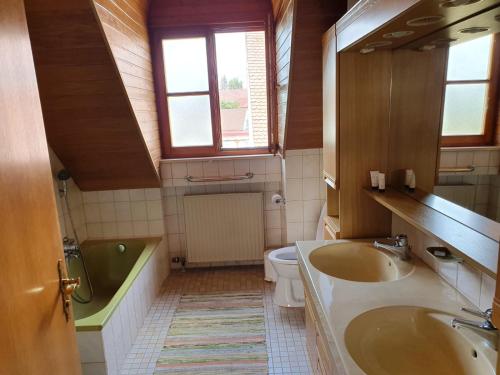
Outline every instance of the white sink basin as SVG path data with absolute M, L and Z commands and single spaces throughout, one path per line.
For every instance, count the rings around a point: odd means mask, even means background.
M 364 282 L 378 282 L 398 280 L 408 274 L 414 267 L 411 262 L 404 262 L 390 256 L 384 251 L 374 248 L 371 243 L 363 242 L 348 242 L 324 246 L 312 251 L 308 257 L 312 265 L 321 272 L 333 277 L 351 281 Z
M 344 336 L 347 349 L 353 359 L 362 370 L 368 374 L 373 375 L 482 375 L 495 374 L 494 366 L 485 354 L 486 350 L 493 351 L 486 347 L 477 334 L 478 340 L 471 341 L 460 332 L 449 325 L 453 317 L 446 313 L 421 307 L 405 306 L 395 306 L 371 310 L 356 317 L 349 323 Z

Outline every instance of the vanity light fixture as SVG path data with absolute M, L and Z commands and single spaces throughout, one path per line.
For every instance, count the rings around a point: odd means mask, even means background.
M 435 15 L 437 16 L 425 16 L 412 19 L 406 22 L 407 27 L 408 26 L 417 27 L 426 26 L 438 23 L 444 19 L 444 16 L 440 15 Z
M 396 32 L 392 32 L 384 34 L 383 33 L 383 38 L 388 39 L 396 39 L 401 38 L 414 34 L 414 31 L 394 31 Z
M 468 27 L 470 28 L 466 28 L 459 30 L 460 33 L 467 34 L 474 34 L 484 32 L 489 30 L 489 27 Z
M 434 40 L 429 44 L 433 44 L 437 46 L 444 46 L 449 45 L 454 42 L 458 41 L 458 39 L 456 38 L 440 38 L 435 40 Z
M 469 5 L 477 3 L 483 0 L 445 0 L 440 2 L 440 7 L 449 8 L 451 8 Z
M 366 48 L 362 48 L 360 51 L 361 54 L 367 54 L 375 51 L 375 48 L 373 47 L 364 47 Z
M 432 44 L 427 44 L 425 45 L 424 45 L 418 48 L 418 50 L 423 52 L 432 50 L 436 48 L 436 45 Z
M 366 43 L 365 48 L 375 48 L 384 47 L 388 46 L 392 44 L 392 41 L 376 41 L 374 42 Z

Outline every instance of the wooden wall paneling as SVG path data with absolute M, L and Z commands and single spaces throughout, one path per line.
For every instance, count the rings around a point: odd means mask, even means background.
M 152 161 L 114 61 L 92 4 L 78 0 L 69 0 L 62 3 L 55 0 L 26 0 L 28 22 L 47 135 L 49 143 L 82 190 L 97 190 L 154 187 L 160 186 L 158 173 Z
M 154 87 L 152 63 L 147 23 L 148 0 L 138 0 L 134 2 L 123 0 L 94 0 L 95 9 L 100 20 L 108 43 L 115 61 L 137 122 L 140 127 L 147 147 L 156 168 L 159 169 L 159 162 L 161 158 L 161 152 L 158 119 Z
M 339 57 L 339 122 L 340 126 L 339 139 L 340 153 L 339 176 L 341 183 L 339 204 L 340 210 L 340 222 L 342 238 L 362 238 L 384 236 L 389 235 L 391 231 L 391 213 L 363 194 L 363 188 L 370 186 L 369 170 L 377 170 L 387 173 L 388 165 L 388 152 L 390 113 L 391 59 L 391 51 L 381 51 L 366 55 L 352 52 L 341 53 Z
M 149 13 L 149 26 L 153 28 L 170 27 L 219 24 L 229 22 L 236 25 L 242 22 L 247 23 L 253 21 L 260 21 L 266 18 L 269 13 L 272 12 L 272 4 L 270 0 L 257 0 L 253 1 L 243 0 L 213 0 L 209 1 L 203 0 L 152 0 Z
M 389 158 L 390 183 L 394 186 L 404 186 L 404 174 L 401 170 L 409 168 L 415 170 L 417 187 L 425 191 L 432 193 L 436 181 L 439 158 L 439 148 L 441 128 L 441 115 L 446 65 L 447 48 L 439 48 L 431 51 L 421 52 L 406 49 L 394 50 L 392 61 L 392 83 Z
M 294 27 L 296 10 L 296 0 L 290 0 L 283 12 L 276 22 L 276 54 L 277 88 L 278 136 L 279 147 L 284 154 L 285 150 L 285 136 L 288 114 L 288 102 L 290 77 L 290 73 L 292 62 L 292 51 L 294 47 L 293 37 L 295 36 L 293 31 Z
M 0 257 L 1 271 L 0 296 L 3 302 L 0 308 L 0 373 L 4 375 L 29 374 L 33 375 L 62 374 L 80 375 L 81 371 L 73 319 L 66 321 L 59 289 L 57 261 L 64 258 L 43 119 L 23 0 L 3 0 L 0 5 L 0 180 Z
M 321 148 L 323 144 L 322 136 L 323 132 L 322 74 L 322 36 L 338 19 L 346 9 L 345 1 L 333 2 L 326 2 L 322 0 L 296 0 L 297 4 L 295 26 L 293 32 L 292 62 L 291 66 L 289 92 L 289 112 L 287 117 L 285 145 L 287 149 Z

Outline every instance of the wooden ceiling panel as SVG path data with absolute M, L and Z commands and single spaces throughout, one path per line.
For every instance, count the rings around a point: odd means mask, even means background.
M 28 23 L 33 50 L 47 135 L 49 143 L 82 190 L 100 190 L 154 187 L 160 186 L 157 170 L 159 155 L 155 148 L 155 137 L 153 129 L 157 131 L 155 112 L 154 97 L 147 90 L 134 63 L 126 61 L 122 64 L 129 70 L 124 73 L 134 77 L 130 81 L 132 100 L 128 96 L 127 86 L 112 54 L 93 3 L 83 0 L 69 0 L 62 3 L 56 0 L 26 0 Z M 147 66 L 147 52 L 137 54 L 139 60 Z M 132 49 L 145 48 L 143 43 L 137 43 L 134 39 Z M 140 111 L 148 112 L 145 116 Z

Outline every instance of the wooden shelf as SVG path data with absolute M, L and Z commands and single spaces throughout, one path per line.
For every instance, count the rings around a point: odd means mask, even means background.
M 450 251 L 460 254 L 466 262 L 474 265 L 492 277 L 496 279 L 499 243 L 464 224 L 410 197 L 403 193 L 390 189 L 383 193 L 376 191 L 365 189 L 365 193 L 377 202 L 417 228 L 423 232 L 448 246 Z

